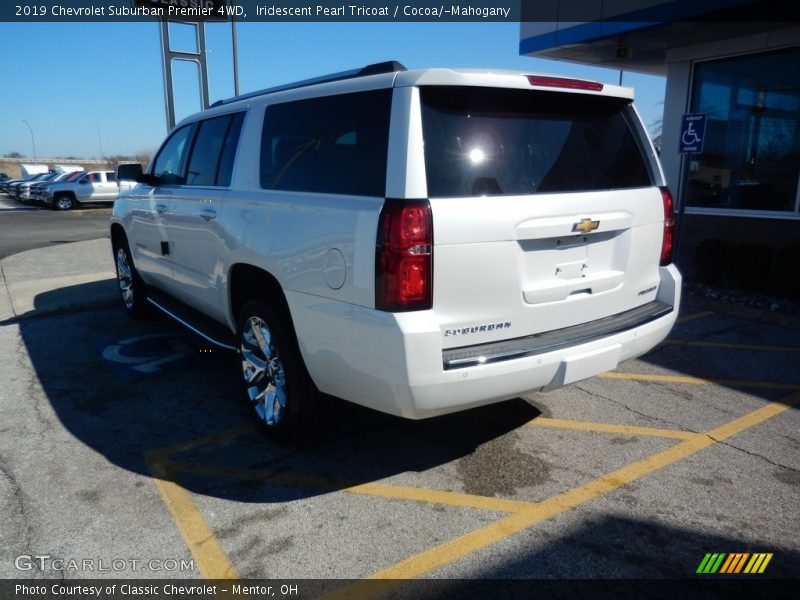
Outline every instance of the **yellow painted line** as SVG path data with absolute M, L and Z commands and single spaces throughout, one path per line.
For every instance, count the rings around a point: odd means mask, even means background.
M 800 390 L 800 384 L 781 383 L 744 380 L 709 379 L 687 376 L 630 373 L 625 372 L 611 371 L 598 375 L 599 378 L 608 379 L 618 379 L 655 382 L 672 383 L 680 383 L 698 385 L 720 385 L 728 387 L 755 388 L 760 389 L 793 390 Z
M 170 454 L 191 450 L 202 446 L 227 440 L 236 437 L 257 431 L 257 428 L 250 426 L 231 429 L 214 434 L 191 440 L 184 442 L 174 444 L 151 451 L 149 455 L 164 457 Z
M 597 498 L 775 416 L 800 403 L 800 393 L 794 393 L 778 402 L 774 402 L 703 434 L 694 435 L 678 444 L 602 476 L 588 483 L 537 503 L 524 503 L 457 493 L 372 483 L 350 486 L 359 493 L 395 492 L 404 499 L 425 499 L 424 501 L 464 506 L 463 501 L 471 502 L 470 507 L 496 510 L 504 503 L 515 512 L 489 525 L 407 558 L 370 576 L 371 581 L 361 581 L 334 591 L 324 598 L 368 597 L 383 593 L 402 584 L 400 580 L 424 575 L 541 522 Z M 166 461 L 166 448 L 148 455 L 148 463 L 156 484 L 204 578 L 215 579 L 238 578 L 238 573 L 220 546 L 203 516 L 193 503 L 188 492 L 169 479 L 170 469 L 175 465 L 196 472 L 220 474 L 248 479 L 275 477 L 259 471 Z M 240 429 L 169 447 L 186 449 L 243 434 Z M 326 481 L 328 487 L 336 487 L 333 482 L 318 478 L 300 478 L 296 476 L 285 476 L 287 481 L 309 485 L 309 480 Z M 758 571 L 763 573 L 771 554 Z
M 517 512 L 528 509 L 532 503 L 491 497 L 480 496 L 462 493 L 377 483 L 369 483 L 346 488 L 345 491 L 353 493 L 385 497 L 394 499 L 473 508 L 498 512 Z
M 183 488 L 170 480 L 170 471 L 157 454 L 152 454 L 148 457 L 148 465 L 163 501 L 171 513 L 180 533 L 198 566 L 203 577 L 207 579 L 239 579 L 238 572 L 220 546 L 204 517 L 191 500 L 190 494 Z
M 800 402 L 800 394 L 795 393 L 778 402 L 774 402 L 708 432 L 702 436 L 697 436 L 602 476 L 592 481 L 533 505 L 527 510 L 512 514 L 489 525 L 407 558 L 370 576 L 373 579 L 404 579 L 422 576 L 475 552 L 498 542 L 516 533 L 597 498 L 700 451 L 720 441 L 756 425 L 785 411 Z M 329 597 L 345 598 L 368 589 L 359 582 L 342 588 Z M 403 584 L 396 581 L 395 586 Z
M 243 480 L 262 481 L 284 486 L 317 489 L 328 491 L 342 491 L 358 494 L 383 497 L 388 499 L 454 506 L 504 513 L 518 512 L 529 508 L 533 503 L 462 493 L 373 482 L 360 484 L 338 480 L 287 473 L 272 473 L 255 469 L 247 469 L 169 460 L 168 464 L 172 471 L 204 475 L 229 477 Z
M 778 401 L 770 403 L 745 415 L 714 429 L 704 432 L 709 439 L 716 441 L 722 441 L 773 417 L 800 403 L 800 393 L 794 393 Z
M 715 314 L 711 311 L 699 311 L 701 312 L 693 313 L 680 317 L 676 321 L 676 323 L 683 323 L 702 318 Z
M 738 349 L 764 351 L 791 352 L 800 352 L 800 347 L 764 345 L 731 343 L 703 341 L 697 341 L 677 339 L 665 339 L 662 343 L 666 344 L 693 347 L 704 347 L 728 349 Z
M 538 417 L 529 422 L 529 425 L 574 430 L 607 433 L 616 433 L 625 435 L 658 437 L 672 439 L 687 440 L 704 434 L 687 431 L 614 424 L 607 423 L 578 421 L 552 418 Z

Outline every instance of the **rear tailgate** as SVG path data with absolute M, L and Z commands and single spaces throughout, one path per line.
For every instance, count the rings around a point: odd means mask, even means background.
M 655 167 L 648 161 L 629 100 L 595 94 L 473 87 L 421 86 L 420 91 L 427 183 L 434 224 L 434 310 L 441 329 L 443 349 L 455 348 L 523 337 L 598 321 L 654 301 L 659 283 L 658 267 L 663 232 L 664 210 Z

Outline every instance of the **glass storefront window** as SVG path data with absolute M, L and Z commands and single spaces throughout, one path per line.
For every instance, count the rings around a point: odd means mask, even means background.
M 798 179 L 800 175 L 800 68 L 800 48 L 735 57 L 695 64 L 691 112 L 706 113 L 707 123 L 703 154 L 689 156 L 688 206 L 754 211 L 797 212 L 798 194 Z

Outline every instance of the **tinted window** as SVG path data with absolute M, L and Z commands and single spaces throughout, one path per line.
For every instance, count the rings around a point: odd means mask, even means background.
M 432 197 L 483 196 L 585 191 L 650 186 L 652 182 L 640 148 L 627 121 L 628 101 L 621 99 L 581 94 L 469 87 L 429 87 L 421 87 L 422 114 L 428 194 Z
M 194 123 L 183 127 L 174 132 L 162 148 L 155 162 L 152 174 L 162 177 L 165 184 L 182 184 L 186 181 L 183 174 L 185 161 L 192 133 L 194 129 Z
M 698 63 L 694 69 L 691 112 L 705 112 L 707 119 L 702 154 L 691 155 L 692 168 L 688 172 L 688 206 L 749 210 L 789 211 L 797 214 L 798 182 L 800 175 L 800 69 L 796 68 L 800 60 L 800 48 L 796 47 L 782 51 L 744 55 L 717 61 Z M 692 139 L 687 133 L 687 142 Z
M 106 177 L 107 181 L 112 182 L 116 181 L 116 174 L 113 172 L 106 172 Z
M 233 166 L 241 130 L 245 113 L 236 113 L 232 118 L 225 141 L 223 146 L 217 173 L 217 185 L 224 186 L 230 185 Z
M 226 185 L 230 184 L 230 172 L 232 165 L 232 160 L 241 125 L 240 115 L 236 115 L 237 126 L 234 141 L 229 141 L 229 133 L 234 117 L 230 114 L 201 121 L 199 125 L 186 176 L 186 184 L 203 186 Z M 225 173 L 220 173 L 220 165 L 225 154 L 226 156 Z
M 273 105 L 267 107 L 261 147 L 261 183 L 263 188 L 314 192 L 374 196 L 384 196 L 391 96 L 391 89 L 333 96 Z

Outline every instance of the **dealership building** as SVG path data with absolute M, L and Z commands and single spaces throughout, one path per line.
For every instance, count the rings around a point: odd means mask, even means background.
M 682 214 L 677 262 L 688 278 L 708 283 L 800 296 L 800 25 L 785 17 L 786 5 L 770 1 L 727 0 L 693 1 L 633 0 L 568 2 L 564 0 L 537 0 L 535 18 L 521 24 L 520 55 L 557 59 L 667 77 L 660 151 L 666 178 Z

